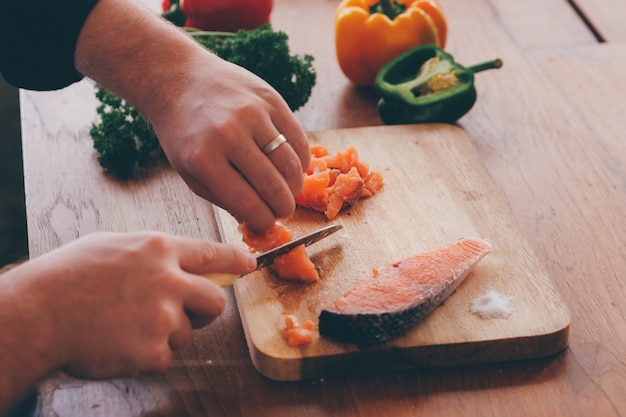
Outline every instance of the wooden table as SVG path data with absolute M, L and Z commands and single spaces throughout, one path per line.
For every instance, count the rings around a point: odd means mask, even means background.
M 471 64 L 498 56 L 506 63 L 502 69 L 477 76 L 478 103 L 459 123 L 472 140 L 487 171 L 505 197 L 523 233 L 571 309 L 570 347 L 555 357 L 518 362 L 416 370 L 407 372 L 282 384 L 263 378 L 252 366 L 232 293 L 227 312 L 213 325 L 195 334 L 193 345 L 177 353 L 171 368 L 165 374 L 100 382 L 51 377 L 40 385 L 39 416 L 331 416 L 471 415 L 476 416 L 626 416 L 626 204 L 626 108 L 622 102 L 626 89 L 626 48 L 624 26 L 626 7 L 618 1 L 582 0 L 576 10 L 566 0 L 441 0 L 450 26 L 448 49 L 461 63 Z M 217 226 L 210 205 L 191 194 L 168 166 L 162 166 L 154 176 L 124 185 L 104 178 L 98 169 L 88 132 L 96 110 L 90 84 L 83 82 L 61 91 L 45 93 L 20 92 L 30 255 L 36 256 L 92 231 L 152 229 L 218 240 Z M 355 89 L 339 71 L 333 51 L 333 14 L 339 0 L 276 0 L 272 21 L 289 34 L 293 52 L 314 54 L 319 80 L 309 103 L 296 114 L 308 131 L 381 124 L 371 92 Z

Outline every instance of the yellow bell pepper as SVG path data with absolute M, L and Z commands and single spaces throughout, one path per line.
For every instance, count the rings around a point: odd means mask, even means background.
M 447 21 L 438 0 L 343 0 L 337 8 L 335 18 L 335 42 L 337 58 L 341 69 L 348 79 L 357 85 L 373 85 L 377 72 L 391 59 L 415 46 L 428 43 L 444 48 L 447 34 Z

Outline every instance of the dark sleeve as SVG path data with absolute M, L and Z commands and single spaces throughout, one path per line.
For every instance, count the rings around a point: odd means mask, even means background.
M 84 78 L 76 70 L 74 64 L 74 55 L 77 39 L 84 22 L 98 0 L 0 0 L 0 72 L 5 80 L 16 87 L 34 90 L 51 90 L 63 88 Z

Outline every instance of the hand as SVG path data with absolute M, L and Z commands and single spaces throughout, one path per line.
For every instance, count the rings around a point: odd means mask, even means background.
M 24 264 L 6 273 L 0 283 L 5 293 L 18 295 L 13 306 L 0 302 L 0 311 L 13 311 L 13 323 L 21 323 L 20 328 L 27 328 L 29 335 L 36 335 L 34 340 L 27 339 L 19 348 L 37 354 L 36 362 L 45 356 L 52 364 L 46 370 L 61 369 L 74 376 L 88 378 L 105 378 L 137 375 L 141 373 L 165 370 L 170 363 L 172 351 L 191 343 L 191 329 L 207 325 L 223 311 L 226 300 L 223 290 L 198 274 L 213 272 L 248 273 L 256 267 L 256 260 L 248 253 L 233 246 L 156 233 L 131 233 L 127 234 L 99 233 L 88 236 Z M 4 329 L 6 335 L 21 334 L 19 329 Z M 24 353 L 13 353 L 18 357 Z
M 303 173 L 309 163 L 310 153 L 305 133 L 280 95 L 262 80 L 244 69 L 204 53 L 199 68 L 190 67 L 185 83 L 180 83 L 178 98 L 170 100 L 168 110 L 151 118 L 163 148 L 173 166 L 194 192 L 228 211 L 240 221 L 244 221 L 256 231 L 265 231 L 279 218 L 289 216 L 295 208 L 295 197 L 301 190 L 303 183 Z M 260 150 L 280 133 L 289 141 L 266 155 Z
M 172 165 L 194 192 L 228 211 L 240 221 L 244 221 L 256 232 L 266 231 L 278 218 L 290 215 L 295 208 L 295 195 L 302 189 L 304 170 L 308 167 L 310 156 L 305 132 L 281 96 L 269 84 L 250 72 L 213 55 L 187 34 L 137 5 L 125 0 L 99 0 L 87 19 L 78 40 L 75 55 L 76 68 L 83 74 L 93 79 L 127 100 L 146 114 L 155 128 L 162 146 Z M 267 155 L 260 150 L 281 132 L 289 142 Z

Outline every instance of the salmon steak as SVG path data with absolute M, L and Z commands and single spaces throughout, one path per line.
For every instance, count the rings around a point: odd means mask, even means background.
M 358 284 L 334 302 L 332 307 L 322 310 L 319 317 L 319 334 L 339 342 L 361 345 L 373 345 L 383 343 L 404 335 L 445 301 L 457 288 L 473 270 L 480 260 L 492 250 L 490 243 L 484 239 L 464 238 L 444 247 L 410 256 L 380 269 L 374 269 L 372 276 Z

